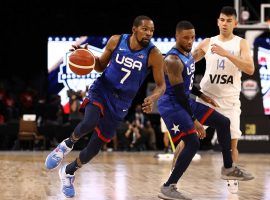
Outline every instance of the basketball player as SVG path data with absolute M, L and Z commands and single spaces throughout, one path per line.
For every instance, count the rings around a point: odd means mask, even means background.
M 191 199 L 179 191 L 178 192 L 176 185 L 179 180 L 187 168 L 199 148 L 199 138 L 205 138 L 205 132 L 203 125 L 214 127 L 217 131 L 218 140 L 222 148 L 223 162 L 224 165 L 221 169 L 221 174 L 223 179 L 229 179 L 233 178 L 239 180 L 250 180 L 254 177 L 251 177 L 242 169 L 233 165 L 231 154 L 230 120 L 213 109 L 203 104 L 197 102 L 189 97 L 191 91 L 193 86 L 193 80 L 195 68 L 195 61 L 190 52 L 195 38 L 195 32 L 194 27 L 189 21 L 180 21 L 176 27 L 176 45 L 165 55 L 165 75 L 166 89 L 165 93 L 158 101 L 158 109 L 172 137 L 173 141 L 182 140 L 185 144 L 176 161 L 175 166 L 166 183 L 164 183 L 161 187 L 159 198 L 166 199 Z M 198 89 L 195 93 L 208 102 L 209 98 L 205 98 Z
M 87 146 L 83 149 L 75 160 L 67 165 L 62 166 L 59 171 L 60 178 L 62 183 L 62 191 L 66 197 L 73 197 L 75 193 L 74 185 L 75 171 L 80 168 L 98 154 L 104 143 L 108 143 L 114 135 L 117 126 L 123 119 L 126 115 L 134 97 L 145 79 L 151 68 L 152 70 L 154 79 L 156 83 L 156 87 L 152 94 L 144 99 L 142 106 L 142 110 L 146 113 L 151 112 L 155 101 L 164 93 L 165 89 L 163 66 L 164 63 L 162 54 L 150 41 L 153 35 L 154 29 L 154 23 L 148 16 L 139 16 L 134 19 L 132 30 L 132 34 L 115 35 L 110 38 L 106 46 L 105 50 L 100 57 L 96 57 L 96 61 L 95 70 L 104 73 L 93 83 L 88 92 L 88 96 L 81 105 L 85 110 L 84 119 L 78 124 L 71 136 L 60 143 L 46 158 L 45 164 L 48 169 L 53 169 L 60 165 L 63 159 L 72 149 L 74 144 L 84 135 L 94 130 L 94 132 Z
M 236 15 L 236 10 L 228 6 L 222 8 L 217 22 L 219 29 L 219 35 L 209 38 L 204 39 L 193 52 L 194 61 L 200 61 L 205 55 L 206 63 L 206 70 L 200 84 L 201 91 L 216 101 L 220 107 L 215 109 L 230 119 L 231 123 L 230 127 L 231 133 L 231 139 L 232 157 L 234 162 L 238 162 L 238 151 L 237 146 L 238 140 L 241 136 L 240 125 L 240 104 L 241 78 L 242 72 L 251 75 L 254 73 L 254 65 L 252 57 L 250 53 L 250 48 L 246 40 L 233 34 L 233 30 L 237 25 Z M 197 101 L 205 104 L 211 106 L 205 102 L 198 98 Z

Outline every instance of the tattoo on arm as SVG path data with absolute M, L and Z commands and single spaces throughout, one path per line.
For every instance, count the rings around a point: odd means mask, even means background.
M 167 72 L 168 77 L 171 84 L 171 85 L 175 85 L 179 83 L 183 82 L 182 73 L 183 69 L 183 65 L 182 62 L 175 56 L 173 55 L 166 57 L 165 61 Z
M 200 61 L 204 56 L 205 54 L 203 50 L 201 49 L 195 49 L 193 53 L 192 54 L 193 57 L 195 61 L 196 62 Z

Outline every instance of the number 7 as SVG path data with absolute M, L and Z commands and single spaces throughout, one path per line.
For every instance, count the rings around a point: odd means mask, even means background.
M 131 73 L 131 70 L 129 70 L 125 68 L 121 68 L 121 72 L 122 71 L 126 72 L 125 76 L 121 79 L 120 83 L 123 84 L 124 82 L 128 77 Z

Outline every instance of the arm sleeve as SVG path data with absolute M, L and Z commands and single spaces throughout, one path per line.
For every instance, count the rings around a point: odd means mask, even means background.
M 180 83 L 178 84 L 173 86 L 173 87 L 177 101 L 182 105 L 189 114 L 191 117 L 194 122 L 196 119 L 192 111 L 188 100 L 189 100 L 189 97 L 186 96 L 184 90 L 184 83 Z
M 200 97 L 203 93 L 195 86 L 193 86 L 191 92 L 193 94 L 196 96 Z

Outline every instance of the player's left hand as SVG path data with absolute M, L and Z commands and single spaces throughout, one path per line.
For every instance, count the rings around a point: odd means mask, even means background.
M 228 54 L 228 52 L 220 46 L 219 45 L 214 43 L 214 44 L 211 45 L 211 52 L 214 53 L 215 53 L 221 56 L 226 57 Z
M 82 47 L 79 45 L 72 45 L 72 48 L 68 50 L 70 51 L 74 51 L 78 49 L 88 49 L 88 43 L 87 43 Z
M 210 97 L 204 94 L 201 94 L 200 97 L 203 101 L 210 104 L 215 107 L 219 107 L 219 105 Z
M 147 97 L 144 99 L 144 103 L 142 104 L 142 108 L 143 112 L 148 113 L 152 112 L 154 104 L 154 102 L 151 97 Z
M 194 126 L 197 132 L 199 138 L 202 139 L 206 137 L 206 132 L 202 124 L 196 119 L 194 122 Z

